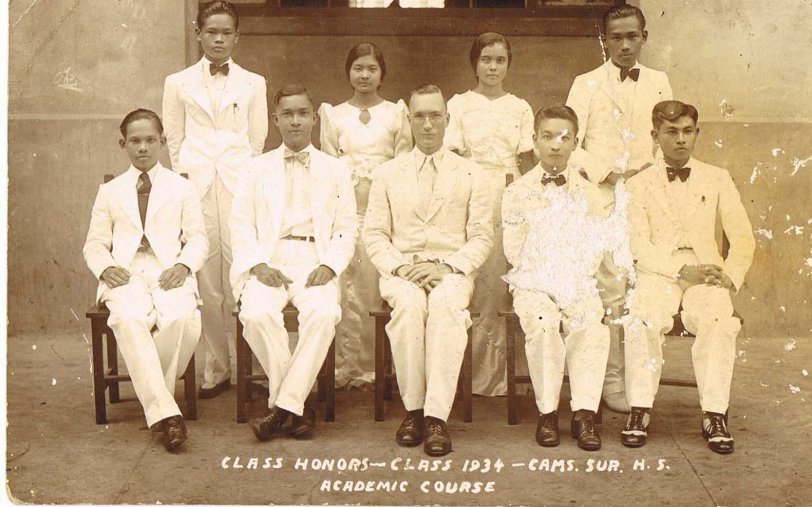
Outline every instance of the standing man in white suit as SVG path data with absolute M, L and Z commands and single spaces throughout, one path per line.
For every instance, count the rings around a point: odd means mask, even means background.
M 656 103 L 673 98 L 667 74 L 641 65 L 638 60 L 648 36 L 645 17 L 639 8 L 629 5 L 619 5 L 612 8 L 604 15 L 602 41 L 610 58 L 601 66 L 575 79 L 566 102 L 577 114 L 583 135 L 583 149 L 573 153 L 573 160 L 581 159 L 591 181 L 600 186 L 605 196 L 611 199 L 615 184 L 636 174 L 650 161 L 654 148 L 650 134 L 650 113 Z M 627 274 L 607 257 L 597 275 L 602 300 L 610 321 L 610 350 L 603 390 L 603 399 L 609 409 L 620 412 L 629 412 L 624 392 L 622 329 L 617 320 L 624 314 Z
M 421 85 L 411 92 L 409 120 L 415 141 L 415 149 L 381 165 L 374 171 L 364 228 L 364 242 L 371 260 L 381 274 L 380 293 L 392 308 L 391 320 L 386 329 L 391 345 L 399 387 L 407 415 L 396 433 L 396 442 L 402 446 L 415 446 L 424 443 L 424 452 L 433 456 L 447 455 L 453 448 L 445 425 L 453 403 L 459 373 L 467 343 L 467 328 L 472 324 L 468 309 L 478 270 L 488 257 L 493 244 L 491 199 L 477 165 L 445 148 L 442 143 L 448 117 L 442 93 L 436 85 Z
M 229 330 L 234 302 L 231 297 L 229 270 L 232 260 L 229 221 L 232 197 L 236 189 L 239 175 L 246 169 L 252 157 L 262 153 L 268 128 L 266 85 L 263 77 L 245 70 L 230 59 L 239 38 L 239 19 L 233 5 L 225 0 L 216 0 L 199 9 L 196 33 L 204 54 L 200 61 L 188 68 L 166 78 L 163 99 L 163 112 L 173 170 L 187 173 L 200 196 L 210 248 L 209 256 L 198 277 L 203 305 L 203 339 L 206 346 L 204 381 L 200 389 L 200 398 L 213 398 L 230 386 Z
M 96 299 L 106 304 L 110 312 L 108 324 L 112 329 L 132 380 L 136 395 L 144 408 L 147 424 L 163 431 L 163 443 L 168 451 L 175 451 L 187 440 L 185 424 L 173 396 L 176 380 L 186 367 L 201 336 L 200 313 L 197 308 L 197 286 L 194 274 L 203 265 L 208 248 L 198 196 L 190 182 L 160 165 L 157 158 L 165 144 L 161 122 L 155 112 L 140 109 L 127 114 L 122 123 L 120 145 L 129 155 L 131 166 L 126 172 L 99 187 L 83 252 L 88 267 L 100 281 Z
M 244 335 L 269 379 L 269 415 L 251 420 L 250 426 L 258 440 L 265 441 L 280 433 L 289 416 L 294 415 L 290 431 L 294 437 L 305 437 L 311 434 L 315 424 L 314 410 L 305 402 L 335 335 L 335 328 L 341 317 L 337 279 L 348 265 L 354 253 L 358 232 L 355 197 L 349 169 L 344 162 L 315 149 L 311 144 L 311 132 L 317 117 L 312 99 L 306 88 L 298 85 L 287 85 L 275 94 L 273 120 L 282 135 L 283 145 L 253 160 L 252 169 L 241 178 L 232 211 L 232 244 L 234 255 L 231 277 L 235 300 L 241 301 L 240 318 L 244 325 Z M 299 340 L 291 356 L 282 311 L 289 301 L 299 310 Z
M 631 234 L 631 247 L 636 264 L 637 278 L 631 301 L 629 318 L 624 322 L 627 397 L 632 410 L 622 435 L 622 443 L 630 448 L 645 445 L 650 418 L 648 413 L 653 404 L 661 375 L 663 334 L 673 327 L 673 316 L 680 310 L 685 328 L 696 336 L 692 349 L 693 368 L 696 374 L 700 404 L 704 413 L 702 431 L 712 451 L 724 454 L 733 452 L 733 439 L 727 429 L 724 415 L 727 411 L 736 352 L 736 338 L 742 323 L 733 314 L 731 295 L 740 289 L 753 258 L 755 243 L 751 225 L 737 189 L 728 171 L 696 160 L 691 156 L 699 131 L 697 125 L 698 113 L 695 107 L 678 101 L 663 101 L 654 107 L 652 135 L 663 151 L 654 165 L 629 181 Z M 715 237 L 717 214 L 730 245 L 726 258 L 721 257 Z

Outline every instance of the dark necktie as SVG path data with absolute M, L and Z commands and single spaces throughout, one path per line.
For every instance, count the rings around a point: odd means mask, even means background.
M 627 76 L 633 80 L 633 81 L 637 82 L 639 78 L 640 70 L 639 68 L 635 68 L 629 69 L 622 67 L 620 69 L 620 78 L 621 82 L 625 80 Z
M 541 181 L 542 185 L 546 185 L 550 183 L 555 183 L 557 187 L 559 187 L 565 184 L 566 180 L 565 176 L 561 173 L 555 176 L 552 176 L 546 173 L 542 176 Z
M 678 176 L 681 182 L 685 182 L 690 175 L 691 169 L 690 167 L 684 167 L 677 169 L 671 167 L 667 167 L 667 173 L 668 181 L 671 182 L 675 181 L 676 176 L 677 178 Z
M 146 172 L 142 172 L 138 179 L 137 188 L 137 192 L 139 211 L 143 229 L 145 230 L 145 226 L 149 196 L 152 185 L 149 176 Z M 142 235 L 141 244 L 142 247 L 149 248 L 149 242 L 145 235 Z
M 225 76 L 228 76 L 229 72 L 229 64 L 225 63 L 219 66 L 211 62 L 209 69 L 212 76 L 217 75 L 215 74 L 221 73 Z

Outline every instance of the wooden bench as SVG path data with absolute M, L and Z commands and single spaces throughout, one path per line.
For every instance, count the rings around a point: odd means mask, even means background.
M 264 373 L 258 374 L 253 374 L 253 362 L 254 354 L 244 337 L 243 325 L 239 317 L 239 310 L 234 310 L 233 314 L 236 318 L 236 349 L 237 371 L 237 423 L 243 423 L 247 421 L 246 404 L 251 396 L 249 390 L 253 381 L 261 381 L 269 379 Z M 331 344 L 324 362 L 317 376 L 317 400 L 324 403 L 326 408 L 325 421 L 330 422 L 335 421 L 335 339 Z M 298 332 L 298 310 L 289 303 L 283 310 L 285 328 L 290 332 Z
M 131 377 L 119 373 L 118 362 L 117 344 L 113 332 L 107 323 L 110 313 L 104 304 L 93 305 L 86 313 L 86 317 L 91 320 L 91 333 L 92 365 L 96 424 L 107 424 L 105 390 L 109 389 L 109 403 L 118 403 L 120 399 L 119 382 L 131 381 Z M 184 382 L 185 411 L 183 411 L 184 418 L 191 420 L 197 420 L 197 410 L 195 368 L 195 360 L 193 354 L 181 378 Z M 104 343 L 106 338 L 106 351 L 107 365 L 105 365 Z
M 384 400 L 391 400 L 393 384 L 397 381 L 393 368 L 391 346 L 386 333 L 385 327 L 391 319 L 391 307 L 384 301 L 380 309 L 370 311 L 369 315 L 375 319 L 375 397 L 374 416 L 376 421 L 384 421 Z M 458 380 L 458 395 L 461 394 L 463 405 L 463 417 L 465 422 L 472 422 L 472 371 L 473 367 L 472 354 L 472 327 L 468 328 L 468 340 Z M 471 319 L 479 317 L 479 313 L 468 308 Z

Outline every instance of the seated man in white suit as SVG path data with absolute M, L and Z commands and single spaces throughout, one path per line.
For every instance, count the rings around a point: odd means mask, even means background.
M 672 328 L 674 316 L 682 305 L 682 320 L 686 329 L 696 335 L 692 350 L 693 365 L 698 385 L 700 404 L 704 414 L 702 430 L 710 448 L 717 453 L 733 452 L 733 439 L 727 429 L 724 415 L 727 411 L 736 350 L 735 342 L 742 323 L 733 314 L 731 295 L 740 289 L 753 258 L 755 243 L 750 222 L 735 185 L 727 170 L 706 164 L 691 157 L 699 131 L 697 127 L 698 113 L 693 106 L 677 101 L 663 101 L 654 106 L 652 135 L 662 148 L 662 154 L 653 165 L 628 182 L 632 197 L 630 205 L 631 245 L 636 264 L 637 279 L 631 301 L 629 317 L 624 324 L 627 398 L 632 410 L 622 436 L 622 443 L 630 448 L 645 445 L 650 418 L 648 413 L 657 392 L 661 373 L 663 333 Z M 715 238 L 717 211 L 730 246 L 727 258 L 722 258 Z
M 425 439 L 424 451 L 431 456 L 441 456 L 451 452 L 451 441 L 445 425 L 453 403 L 459 372 L 467 342 L 467 329 L 471 324 L 468 308 L 478 270 L 488 257 L 493 241 L 489 191 L 483 184 L 478 166 L 443 147 L 443 135 L 449 119 L 441 90 L 433 85 L 421 85 L 411 93 L 409 120 L 415 140 L 415 149 L 381 165 L 374 171 L 364 228 L 364 241 L 369 257 L 380 273 L 380 293 L 392 308 L 392 318 L 386 329 L 390 340 L 400 393 L 408 414 L 395 435 L 400 446 L 417 446 Z
M 230 276 L 236 300 L 241 302 L 240 318 L 244 325 L 244 336 L 269 378 L 269 414 L 249 421 L 257 440 L 266 441 L 284 431 L 288 416 L 294 415 L 290 429 L 293 436 L 299 438 L 310 436 L 315 425 L 315 413 L 306 401 L 335 334 L 335 327 L 341 317 L 337 279 L 351 261 L 358 234 L 355 199 L 349 170 L 345 163 L 314 148 L 311 144 L 311 132 L 317 117 L 310 93 L 303 86 L 289 85 L 279 90 L 274 97 L 275 111 L 271 117 L 282 135 L 283 145 L 254 159 L 251 168 L 240 181 L 233 203 L 231 225 L 234 260 Z M 298 344 L 291 355 L 282 312 L 289 301 L 299 310 Z
M 187 439 L 186 427 L 173 395 L 176 380 L 185 370 L 199 340 L 201 329 L 195 274 L 206 259 L 208 246 L 199 199 L 192 184 L 181 176 L 161 166 L 157 159 L 166 142 L 160 118 L 152 111 L 141 109 L 128 113 L 121 124 L 120 146 L 128 153 L 132 165 L 126 172 L 100 187 L 92 212 L 90 225 L 83 252 L 88 267 L 100 281 L 96 299 L 106 304 L 110 312 L 108 321 L 128 369 L 136 394 L 144 409 L 148 426 L 163 431 L 163 444 L 168 451 L 177 450 Z
M 607 201 L 596 186 L 580 173 L 583 169 L 570 161 L 570 156 L 578 141 L 578 118 L 570 107 L 559 105 L 536 112 L 534 140 L 540 159 L 539 164 L 508 187 L 502 199 L 504 249 L 506 257 L 513 267 L 506 277 L 513 295 L 513 305 L 526 335 L 525 350 L 539 414 L 535 437 L 538 444 L 547 448 L 559 445 L 558 410 L 565 365 L 570 376 L 572 417 L 571 433 L 580 448 L 597 451 L 601 445 L 596 419 L 609 349 L 609 330 L 602 322 L 604 312 L 594 276 L 608 248 L 607 221 L 600 220 L 608 215 Z M 559 328 L 562 320 L 566 325 L 564 337 Z

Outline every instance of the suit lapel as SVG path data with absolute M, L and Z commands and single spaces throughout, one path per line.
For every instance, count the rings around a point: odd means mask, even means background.
M 415 215 L 421 220 L 425 222 L 428 215 L 427 210 L 422 209 L 417 176 L 416 158 L 414 153 L 410 153 L 409 156 L 403 158 L 403 162 L 400 168 L 402 175 L 401 181 L 402 185 L 399 190 L 410 203 L 410 207 L 414 210 Z
M 308 170 L 309 176 L 308 186 L 310 190 L 310 201 L 311 215 L 313 223 L 314 236 L 317 242 L 321 236 L 320 232 L 322 224 L 321 218 L 325 216 L 324 210 L 328 199 L 325 193 L 325 188 L 324 183 L 328 181 L 328 178 L 322 177 L 315 171 L 320 171 L 319 167 L 322 167 L 318 160 L 318 153 L 314 150 L 310 150 L 310 166 Z
M 184 82 L 184 87 L 186 91 L 194 100 L 209 116 L 213 120 L 215 116 L 212 110 L 210 97 L 203 81 L 203 64 L 199 62 L 188 69 L 188 73 Z
M 151 189 L 147 209 L 146 224 L 150 224 L 153 217 L 160 209 L 164 205 L 170 200 L 173 194 L 173 189 L 169 179 L 169 175 L 165 173 L 166 169 L 159 165 L 155 174 L 155 180 Z
M 246 85 L 242 68 L 232 61 L 230 64 L 231 69 L 227 78 L 226 83 L 219 106 L 217 113 L 218 114 L 228 107 L 232 107 L 237 103 L 237 99 L 244 89 Z
M 662 161 L 660 159 L 659 163 L 646 170 L 652 171 L 651 175 L 649 188 L 653 199 L 657 202 L 666 215 L 675 225 L 679 223 L 676 218 L 665 193 L 665 188 L 668 183 L 668 181 Z
M 600 88 L 602 91 L 623 114 L 627 114 L 628 104 L 625 104 L 624 101 L 619 100 L 617 89 L 618 84 L 614 78 L 613 71 L 620 71 L 610 62 L 604 65 L 602 78 Z
M 136 186 L 138 175 L 136 170 L 128 171 L 124 177 L 120 179 L 116 192 L 118 195 L 119 201 L 125 214 L 138 229 L 143 231 L 138 204 L 137 191 Z
M 692 220 L 693 216 L 696 212 L 700 203 L 705 199 L 705 189 L 709 187 L 704 183 L 704 173 L 698 168 L 695 160 L 691 159 L 686 165 L 691 168 L 691 172 L 687 181 L 688 185 L 688 200 L 685 211 L 687 221 Z
M 454 186 L 456 180 L 457 162 L 451 158 L 449 151 L 443 154 L 443 155 L 434 186 L 426 217 L 426 221 L 430 220 L 435 216 L 442 206 Z
M 283 152 L 280 148 L 271 153 L 273 157 L 262 178 L 263 184 L 261 190 L 261 194 L 257 197 L 262 200 L 262 208 L 267 212 L 258 221 L 258 228 L 263 223 L 270 228 L 269 237 L 272 246 L 278 238 L 284 213 L 285 207 L 286 184 L 284 168 Z

